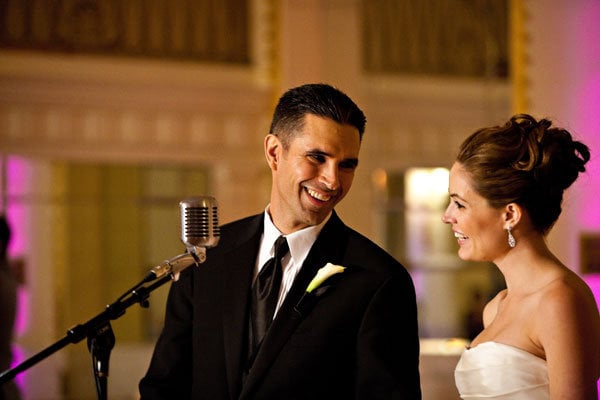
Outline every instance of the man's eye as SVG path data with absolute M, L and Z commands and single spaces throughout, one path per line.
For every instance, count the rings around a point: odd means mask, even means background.
M 351 170 L 353 170 L 357 168 L 357 163 L 353 161 L 347 161 L 349 162 L 344 162 L 340 163 L 340 167 L 344 169 Z
M 318 162 L 321 163 L 325 161 L 325 157 L 321 154 L 309 154 L 309 157 Z

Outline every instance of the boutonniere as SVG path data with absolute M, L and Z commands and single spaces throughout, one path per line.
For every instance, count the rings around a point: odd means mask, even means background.
M 345 267 L 337 265 L 331 263 L 327 263 L 324 267 L 320 268 L 315 276 L 309 284 L 306 290 L 307 293 L 312 293 L 316 289 L 321 286 L 322 283 L 330 277 L 336 274 L 344 272 Z
M 308 309 L 312 307 L 318 296 L 322 295 L 328 288 L 327 286 L 322 286 L 324 282 L 332 276 L 343 272 L 346 268 L 342 266 L 331 264 L 333 263 L 327 263 L 324 267 L 320 268 L 305 290 L 305 292 L 298 303 L 294 308 L 294 309 L 299 316 L 305 315 Z

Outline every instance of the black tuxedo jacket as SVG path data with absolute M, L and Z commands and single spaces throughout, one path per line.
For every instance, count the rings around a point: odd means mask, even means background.
M 249 314 L 249 296 L 255 262 L 263 229 L 263 213 L 222 226 L 219 245 L 207 251 L 207 261 L 198 267 L 187 268 L 172 285 L 169 294 L 164 328 L 158 341 L 147 373 L 140 383 L 141 400 L 171 399 L 420 399 L 419 348 L 415 291 L 410 276 L 401 264 L 365 237 L 344 225 L 334 212 L 316 240 L 265 338 L 247 377 L 242 379 L 247 363 L 246 339 Z M 309 296 L 303 294 L 316 272 L 328 262 L 348 267 L 343 273 L 335 275 Z

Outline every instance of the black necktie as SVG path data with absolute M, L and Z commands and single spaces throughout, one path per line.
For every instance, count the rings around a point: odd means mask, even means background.
M 274 247 L 274 256 L 266 262 L 260 271 L 258 276 L 252 288 L 251 303 L 252 335 L 252 349 L 255 351 L 262 341 L 273 319 L 274 312 L 278 301 L 279 291 L 281 284 L 282 274 L 281 259 L 288 253 L 289 248 L 285 237 L 281 236 L 276 240 Z

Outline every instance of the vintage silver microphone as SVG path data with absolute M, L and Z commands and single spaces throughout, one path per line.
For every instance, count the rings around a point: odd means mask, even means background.
M 206 249 L 217 246 L 220 236 L 220 229 L 218 223 L 217 203 L 215 198 L 211 196 L 197 196 L 186 198 L 180 202 L 181 226 L 181 241 L 186 247 L 186 252 L 165 261 L 151 270 L 145 280 L 147 282 L 171 274 L 174 280 L 177 280 L 180 272 L 191 265 L 198 265 L 206 260 Z
M 207 248 L 215 247 L 218 243 L 220 236 L 220 229 L 218 225 L 218 213 L 216 200 L 210 196 L 204 196 L 200 197 L 192 197 L 185 199 L 180 202 L 181 223 L 181 240 L 189 252 L 197 254 L 201 251 Z M 202 258 L 200 262 L 206 261 Z

